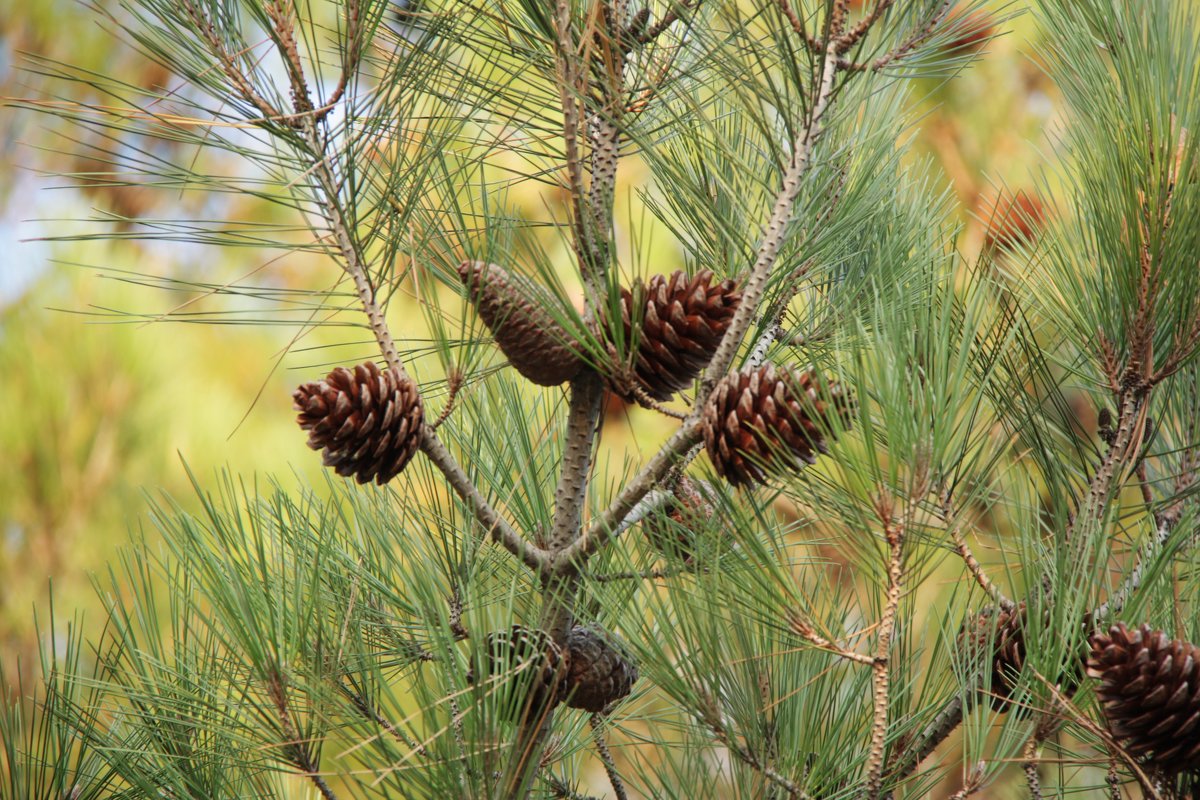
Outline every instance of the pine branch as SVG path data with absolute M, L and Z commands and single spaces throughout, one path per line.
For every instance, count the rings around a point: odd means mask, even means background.
M 867 763 L 867 798 L 878 798 L 882 792 L 891 680 L 891 642 L 895 629 L 902 587 L 905 529 L 903 524 L 893 519 L 891 500 L 880 501 L 879 515 L 883 521 L 885 538 L 889 551 L 887 566 L 887 596 L 877 635 L 876 649 L 872 665 L 873 677 L 873 719 L 871 740 Z
M 432 429 L 427 426 L 422 431 L 421 450 L 438 467 L 450 485 L 463 501 L 467 503 L 483 528 L 486 536 L 490 536 L 525 565 L 540 575 L 549 567 L 549 553 L 531 543 L 514 529 L 488 504 L 477 488 Z
M 369 280 L 366 264 L 353 222 L 347 218 L 339 199 L 338 183 L 330 165 L 331 157 L 318 129 L 315 115 L 302 116 L 303 131 L 313 162 L 311 171 L 319 189 L 317 202 L 333 234 L 340 263 L 351 278 L 377 344 L 389 368 L 403 377 L 407 374 L 394 342 L 384 313 L 377 300 L 375 288 Z M 421 449 L 443 473 L 447 480 L 463 500 L 468 503 L 485 530 L 530 568 L 541 572 L 545 559 L 538 550 L 500 518 L 499 514 L 489 505 L 450 453 L 441 443 L 430 425 L 422 428 Z M 295 102 L 301 110 L 311 109 L 302 67 L 298 54 L 292 51 L 290 61 L 298 94 Z

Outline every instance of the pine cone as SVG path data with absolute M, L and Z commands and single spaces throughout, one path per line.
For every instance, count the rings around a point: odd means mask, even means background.
M 297 421 L 302 429 L 309 431 L 308 446 L 315 450 L 323 450 L 323 464 L 334 468 L 338 475 L 355 477 L 360 484 L 374 480 L 381 486 L 401 472 L 419 447 L 423 413 L 422 402 L 416 385 L 408 377 L 390 370 L 382 371 L 371 361 L 350 370 L 341 366 L 334 370 L 322 381 L 303 384 L 293 392 L 294 408 L 300 412 Z
M 654 274 L 646 285 L 637 280 L 632 290 L 621 289 L 621 313 L 625 344 L 636 339 L 636 352 L 633 356 L 633 378 L 646 395 L 658 401 L 667 401 L 676 392 L 689 386 L 711 360 L 741 300 L 735 281 L 727 280 L 711 286 L 714 275 L 710 270 L 703 270 L 691 278 L 682 271 L 675 271 L 669 277 Z M 608 379 L 615 392 L 631 402 L 637 398 L 626 376 L 614 375 Z M 636 337 L 631 332 L 634 318 L 641 324 Z
M 1200 769 L 1200 649 L 1190 643 L 1171 639 L 1163 631 L 1153 631 L 1147 624 L 1133 630 L 1117 622 L 1106 635 L 1093 635 L 1086 674 L 1101 681 L 1097 691 L 1104 715 L 1114 736 L 1131 755 L 1143 758 L 1163 773 L 1171 774 Z
M 573 627 L 567 636 L 568 669 L 562 697 L 569 707 L 595 712 L 601 711 L 612 703 L 627 696 L 638 678 L 638 671 L 624 647 L 615 636 L 595 624 Z
M 575 377 L 583 367 L 583 362 L 566 332 L 537 301 L 535 290 L 499 266 L 482 262 L 464 261 L 458 268 L 458 272 L 479 315 L 491 331 L 497 345 L 518 372 L 533 383 L 544 386 L 557 386 Z
M 1028 607 L 1024 600 L 1011 609 L 986 608 L 959 635 L 959 645 L 979 650 L 991 646 L 991 705 L 995 711 L 1004 711 L 1009 707 L 1010 697 L 1024 664 L 1027 651 L 1026 630 L 1028 619 Z M 1082 656 L 1073 659 L 1054 682 L 1061 685 L 1070 695 L 1078 687 L 1085 664 Z M 1052 608 L 1047 604 L 1042 610 L 1042 635 L 1045 636 L 1052 622 Z M 1090 616 L 1085 616 L 1082 625 L 1084 630 L 1091 628 Z
M 1023 600 L 1011 609 L 1001 609 L 989 608 L 980 613 L 959 635 L 959 646 L 969 648 L 969 656 L 983 656 L 983 650 L 990 646 L 991 672 L 990 688 L 992 709 L 1003 712 L 1008 706 L 1010 696 L 1023 665 L 1025 656 L 1024 624 L 1026 617 L 1026 604 Z
M 557 646 L 549 635 L 538 629 L 514 624 L 510 630 L 489 633 L 486 638 L 486 654 L 481 665 L 486 672 L 485 677 L 506 677 L 495 690 L 498 694 L 498 707 L 502 716 L 508 719 L 519 719 L 527 714 L 539 714 L 558 702 L 564 689 L 565 665 L 562 649 Z M 476 676 L 473 668 L 466 675 L 467 683 L 475 683 Z M 484 691 L 492 691 L 494 687 L 490 684 L 483 687 Z
M 787 368 L 769 364 L 732 373 L 720 381 L 707 402 L 702 421 L 703 433 L 707 452 L 718 473 L 735 485 L 765 482 L 767 472 L 815 463 L 816 453 L 827 452 L 826 438 L 834 415 L 841 417 L 843 426 L 848 428 L 851 404 L 847 393 L 834 380 L 823 384 L 813 369 L 797 374 Z
M 665 555 L 681 558 L 686 562 L 692 561 L 695 555 L 695 531 L 705 520 L 713 515 L 715 509 L 706 496 L 713 489 L 705 481 L 694 481 L 683 475 L 673 492 L 673 496 L 659 512 L 646 518 L 643 523 L 643 531 L 654 548 Z

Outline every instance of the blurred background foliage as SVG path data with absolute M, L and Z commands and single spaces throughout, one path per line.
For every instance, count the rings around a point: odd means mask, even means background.
M 165 294 L 146 275 L 170 276 L 219 285 L 252 273 L 278 290 L 325 288 L 338 276 L 315 256 L 292 254 L 281 260 L 269 250 L 90 239 L 82 226 L 80 242 L 41 242 L 90 217 L 118 227 L 140 217 L 169 218 L 178 207 L 201 202 L 226 204 L 203 212 L 213 218 L 279 222 L 280 209 L 241 195 L 187 195 L 147 187 L 106 185 L 102 151 L 123 142 L 92 140 L 90 153 L 71 139 L 88 135 L 79 126 L 55 128 L 54 119 L 5 109 L 0 117 L 0 369 L 0 448 L 0 657 L 9 671 L 37 663 L 33 607 L 44 605 L 50 585 L 59 608 L 90 609 L 93 624 L 102 616 L 91 579 L 143 523 L 149 507 L 145 496 L 167 492 L 187 509 L 197 504 L 184 465 L 203 477 L 226 465 L 241 475 L 271 473 L 286 487 L 306 484 L 324 490 L 318 459 L 294 424 L 289 391 L 298 383 L 370 352 L 372 345 L 357 327 L 322 326 L 296 339 L 294 326 L 281 317 L 280 324 L 218 325 L 179 324 L 217 314 L 230 323 L 255 305 L 255 298 L 212 298 L 187 285 Z M 940 168 L 958 204 L 963 230 L 959 243 L 969 265 L 987 248 L 1000 255 L 1015 238 L 1037 235 L 1037 222 L 1047 214 L 1031 175 L 1054 173 L 1058 97 L 1030 52 L 1040 36 L 1031 19 L 997 2 L 977 17 L 979 35 L 958 43 L 979 56 L 960 75 L 917 82 L 912 101 L 921 112 L 914 158 L 929 158 Z M 73 0 L 1 0 L 0 10 L 0 95 L 48 98 L 44 78 L 23 68 L 25 52 L 124 77 L 138 86 L 173 86 L 171 74 L 115 43 L 95 16 Z M 612 397 L 606 405 L 604 446 L 619 470 L 625 450 L 648 454 L 674 423 Z M 623 168 L 617 194 L 618 241 L 650 234 L 653 258 L 652 271 L 670 272 L 681 259 L 666 231 L 656 231 L 633 191 L 646 174 L 633 160 Z M 565 216 L 565 196 L 535 181 L 526 181 L 509 195 L 515 212 L 528 217 Z M 392 301 L 389 311 L 394 332 L 415 340 L 428 335 L 411 286 L 408 297 Z M 1095 430 L 1094 412 L 1082 401 L 1076 411 L 1084 429 Z M 182 148 L 156 153 L 164 159 L 193 159 L 197 154 Z M 52 91 L 87 91 L 83 85 L 57 82 Z M 1003 219 L 1013 202 L 1025 212 L 1022 220 Z M 170 309 L 180 310 L 168 322 L 155 317 Z

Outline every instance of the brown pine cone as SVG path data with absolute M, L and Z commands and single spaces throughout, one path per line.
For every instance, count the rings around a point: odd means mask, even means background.
M 507 719 L 519 719 L 528 714 L 540 714 L 559 701 L 565 688 L 566 664 L 562 650 L 544 630 L 514 624 L 509 631 L 498 631 L 487 634 L 485 655 L 481 662 L 485 679 L 503 676 L 505 680 L 482 686 L 485 692 L 496 690 L 500 715 Z M 475 683 L 477 678 L 473 669 L 466 674 L 467 683 Z
M 989 608 L 979 614 L 960 632 L 958 640 L 961 647 L 970 648 L 969 655 L 984 658 L 983 650 L 990 646 L 991 672 L 990 688 L 991 705 L 994 710 L 1003 711 L 1008 707 L 1010 696 L 1023 665 L 1025 656 L 1024 623 L 1026 616 L 1026 604 L 1023 600 L 1011 609 L 1001 609 Z
M 639 279 L 631 290 L 621 289 L 621 312 L 625 346 L 636 338 L 636 352 L 633 356 L 632 376 L 613 375 L 608 378 L 613 391 L 630 401 L 637 399 L 634 387 L 629 385 L 631 377 L 644 393 L 656 401 L 667 401 L 676 392 L 689 386 L 711 360 L 741 300 L 741 295 L 732 279 L 712 285 L 713 273 L 708 269 L 690 277 L 680 270 L 668 276 L 653 275 L 645 285 Z M 634 337 L 631 320 L 640 322 L 640 331 Z
M 714 505 L 705 497 L 713 489 L 705 481 L 694 481 L 683 475 L 674 489 L 673 496 L 660 511 L 647 517 L 642 524 L 643 531 L 654 548 L 661 553 L 680 558 L 686 562 L 692 561 L 695 555 L 695 529 L 715 513 Z
M 381 371 L 372 361 L 356 366 L 353 372 L 345 367 L 336 368 L 324 380 L 303 384 L 293 392 L 294 408 L 300 412 L 297 421 L 302 429 L 309 431 L 308 447 L 323 451 L 323 465 L 333 467 L 338 475 L 355 477 L 360 484 L 373 480 L 382 485 L 400 473 L 418 449 L 423 418 L 423 407 L 417 387 L 408 377 L 389 370 Z
M 458 272 L 479 315 L 491 331 L 497 345 L 518 372 L 533 383 L 544 386 L 557 386 L 575 377 L 584 365 L 571 339 L 565 331 L 538 302 L 536 290 L 497 265 L 476 261 L 463 261 L 458 268 Z
M 1142 758 L 1162 773 L 1173 774 L 1200 769 L 1200 649 L 1191 643 L 1171 639 L 1165 632 L 1152 630 L 1147 624 L 1131 630 L 1121 622 L 1110 627 L 1109 634 L 1092 636 L 1087 675 L 1100 681 L 1097 692 L 1103 712 L 1113 735 L 1131 755 Z
M 816 454 L 827 452 L 826 435 L 832 436 L 831 423 L 835 414 L 841 418 L 843 427 L 848 427 L 851 404 L 848 395 L 836 381 L 822 382 L 813 369 L 798 374 L 787 368 L 769 364 L 756 368 L 748 368 L 728 375 L 719 382 L 706 404 L 702 420 L 703 435 L 707 452 L 718 473 L 735 485 L 765 482 L 768 472 L 798 468 L 815 462 Z
M 612 703 L 627 696 L 638 678 L 638 671 L 625 648 L 615 636 L 597 625 L 591 624 L 572 628 L 567 637 L 568 670 L 562 696 L 567 706 L 599 713 Z

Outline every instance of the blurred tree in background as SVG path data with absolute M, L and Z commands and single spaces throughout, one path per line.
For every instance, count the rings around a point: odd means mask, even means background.
M 1197 21 L 1192 3 L 1042 0 L 1034 10 L 980 3 L 825 0 L 761 3 L 435 3 L 141 0 L 91 9 L 55 2 L 3 7 L 3 93 L 24 111 L 6 113 L 0 355 L 7 469 L 0 472 L 0 664 L 6 681 L 2 797 L 549 796 L 743 797 L 1026 796 L 1064 791 L 1160 794 L 1191 791 L 1195 755 L 1177 687 L 1200 685 L 1166 643 L 1094 638 L 1118 617 L 1197 642 L 1193 603 L 1196 232 Z M 380 356 L 420 386 L 423 452 L 381 491 L 326 479 L 296 428 L 288 397 L 294 385 Z M 825 420 L 808 407 L 812 465 L 736 492 L 696 450 L 722 370 L 764 362 L 814 369 L 853 402 Z M 638 313 L 621 329 L 622 289 L 676 269 L 734 279 L 756 313 L 715 357 L 724 364 L 672 400 L 651 397 L 663 372 L 621 369 L 638 345 Z M 456 274 L 462 260 L 492 262 L 542 288 L 498 314 Z M 1110 698 L 1133 685 L 1124 657 L 1153 661 L 1171 706 L 1146 724 Z M 538 390 L 520 376 L 539 373 L 565 342 L 584 365 L 567 387 Z M 524 368 L 503 333 L 529 310 L 550 339 Z M 566 680 L 568 710 L 546 700 Z M 58 620 L 44 611 L 51 581 Z

